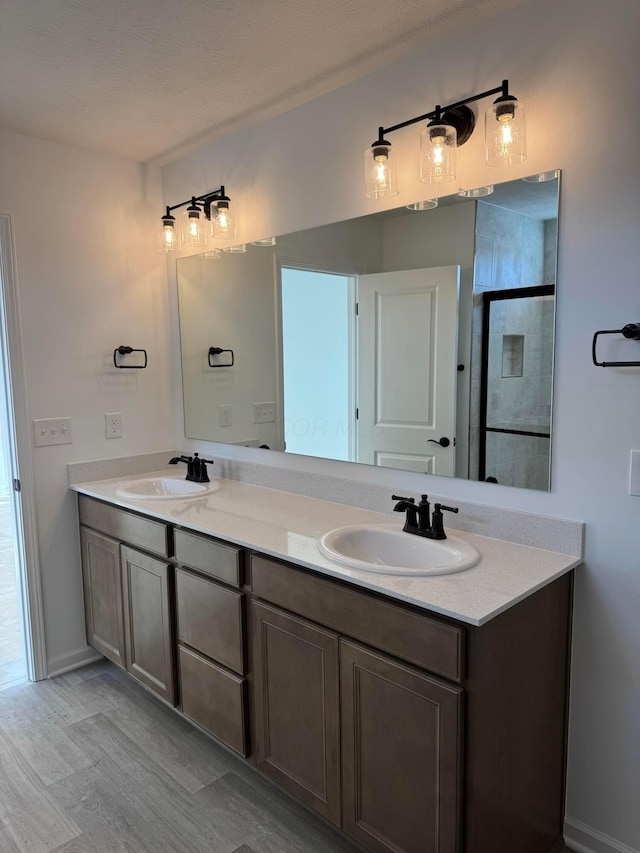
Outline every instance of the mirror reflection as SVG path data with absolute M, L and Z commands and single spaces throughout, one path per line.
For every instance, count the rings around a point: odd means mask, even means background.
M 177 261 L 186 437 L 401 469 L 482 480 L 534 489 L 549 489 L 559 172 L 496 185 L 493 194 L 479 198 L 445 197 L 431 210 L 396 209 L 278 237 L 274 245 L 248 245 L 245 252 L 194 255 Z

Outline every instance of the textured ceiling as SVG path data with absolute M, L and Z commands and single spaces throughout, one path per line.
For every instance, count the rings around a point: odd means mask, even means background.
M 364 75 L 472 23 L 523 4 L 529 0 L 170 0 L 0 0 L 0 128 L 129 157 L 142 161 L 169 162 L 189 147 L 215 140 L 291 108 Z

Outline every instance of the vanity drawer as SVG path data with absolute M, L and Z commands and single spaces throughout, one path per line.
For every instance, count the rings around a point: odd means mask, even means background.
M 388 652 L 411 663 L 458 682 L 463 679 L 464 630 L 426 617 L 404 608 L 353 590 L 336 583 L 256 555 L 251 556 L 252 589 L 255 595 L 343 634 Z
M 201 536 L 181 530 L 176 530 L 174 536 L 175 558 L 182 564 L 216 578 L 233 586 L 240 587 L 242 583 L 242 549 L 221 543 L 207 537 Z
M 182 709 L 183 713 L 232 749 L 246 757 L 247 753 L 246 720 L 246 680 L 225 670 L 191 650 L 179 645 L 179 660 Z
M 240 674 L 245 673 L 244 626 L 244 594 L 232 590 L 194 574 L 184 569 L 176 568 L 177 627 L 178 640 Z
M 170 556 L 168 528 L 165 524 L 147 519 L 129 512 L 95 500 L 84 495 L 80 495 L 78 500 L 80 523 L 86 526 L 111 536 L 115 539 L 137 546 L 146 551 L 166 557 Z

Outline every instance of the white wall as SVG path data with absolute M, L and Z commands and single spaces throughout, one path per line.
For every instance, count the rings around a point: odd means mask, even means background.
M 590 340 L 595 329 L 619 327 L 640 317 L 636 249 L 640 207 L 640 178 L 637 53 L 640 7 L 636 0 L 538 0 L 267 122 L 203 150 L 163 170 L 166 203 L 172 203 L 224 183 L 242 211 L 241 239 L 246 240 L 366 214 L 383 205 L 364 198 L 361 185 L 362 153 L 381 123 L 391 124 L 430 109 L 437 102 L 456 99 L 497 85 L 505 76 L 529 108 L 529 160 L 520 167 L 502 173 L 483 165 L 481 131 L 463 148 L 461 186 L 475 186 L 553 168 L 564 169 L 560 224 L 554 439 L 551 493 L 536 493 L 472 482 L 445 480 L 298 457 L 264 456 L 253 450 L 202 444 L 201 449 L 296 469 L 382 483 L 401 491 L 436 490 L 439 494 L 587 521 L 586 562 L 577 574 L 567 804 L 569 818 L 633 848 L 640 849 L 640 727 L 637 720 L 640 703 L 639 537 L 640 499 L 628 496 L 629 449 L 640 446 L 640 376 L 637 370 L 596 369 L 590 362 Z M 393 135 L 401 156 L 403 191 L 388 207 L 425 197 L 424 189 L 413 175 L 417 154 L 416 128 Z M 177 348 L 173 376 L 175 409 L 181 405 Z M 638 344 L 625 342 L 618 355 L 639 358 Z M 175 269 L 170 265 L 170 285 L 175 288 Z
M 48 661 L 51 671 L 66 666 L 86 652 L 75 498 L 68 490 L 66 463 L 164 449 L 173 445 L 171 406 L 169 390 L 167 301 L 164 258 L 155 252 L 153 226 L 161 208 L 158 173 L 133 162 L 0 131 L 0 209 L 13 215 L 17 260 L 18 288 L 21 308 L 29 418 L 72 417 L 73 444 L 33 449 L 34 483 Z M 148 348 L 150 366 L 144 371 L 115 370 L 112 363 L 113 349 L 121 344 Z M 104 426 L 104 412 L 122 412 L 124 438 L 106 441 Z

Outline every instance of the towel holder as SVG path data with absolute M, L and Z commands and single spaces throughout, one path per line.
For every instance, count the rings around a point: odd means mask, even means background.
M 598 337 L 602 335 L 622 334 L 626 339 L 640 341 L 640 323 L 628 323 L 621 329 L 597 331 L 594 335 L 592 345 L 592 358 L 595 366 L 610 367 L 636 367 L 640 366 L 640 361 L 616 361 L 612 362 L 598 361 L 596 350 Z
M 234 366 L 234 353 L 232 349 L 225 349 L 211 346 L 208 351 L 208 361 L 209 367 L 213 368 L 230 367 Z M 222 354 L 223 353 L 230 353 L 230 362 L 219 364 L 212 362 L 212 357 Z
M 120 369 L 146 369 L 148 362 L 147 352 L 146 349 L 140 348 L 136 348 L 121 345 L 114 350 L 113 356 L 114 366 Z M 144 362 L 141 364 L 118 364 L 118 356 L 130 355 L 130 354 L 135 352 L 140 352 L 144 354 Z

